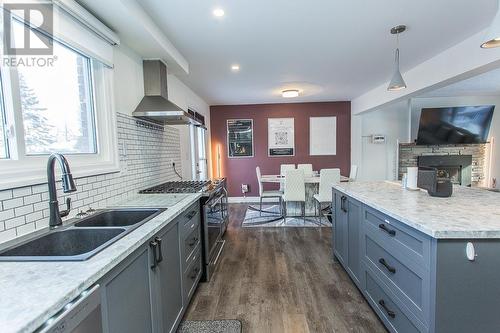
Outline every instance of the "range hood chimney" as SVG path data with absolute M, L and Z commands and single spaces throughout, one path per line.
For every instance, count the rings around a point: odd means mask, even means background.
M 143 60 L 144 89 L 145 95 L 132 114 L 135 117 L 155 122 L 155 123 L 175 125 L 186 124 L 193 124 L 197 126 L 201 125 L 192 114 L 185 111 L 174 103 L 168 100 L 167 79 L 167 69 L 165 64 L 159 60 Z

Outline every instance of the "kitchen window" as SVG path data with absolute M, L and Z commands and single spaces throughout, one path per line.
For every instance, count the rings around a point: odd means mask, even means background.
M 68 2 L 72 7 L 71 13 L 79 12 L 79 19 L 75 20 L 64 8 L 54 6 L 54 17 L 58 23 L 54 25 L 53 35 L 41 30 L 34 36 L 34 28 L 18 18 L 13 19 L 11 25 L 12 46 L 22 45 L 27 35 L 52 41 L 54 54 L 45 57 L 53 58 L 51 65 L 33 65 L 1 66 L 0 71 L 1 84 L 0 123 L 0 190 L 10 188 L 46 182 L 46 164 L 49 153 L 56 152 L 65 154 L 72 167 L 72 172 L 75 177 L 81 177 L 119 171 L 119 165 L 116 132 L 116 115 L 113 106 L 113 52 L 112 47 L 115 43 L 107 40 L 81 25 L 82 15 L 88 15 L 76 3 Z
M 52 152 L 58 152 L 66 154 L 92 154 L 97 153 L 97 146 L 95 128 L 91 71 L 91 63 L 89 58 L 59 43 L 54 42 L 54 52 L 59 57 L 52 67 L 34 67 L 22 66 L 17 68 L 17 80 L 20 93 L 20 102 L 24 132 L 24 139 L 26 155 L 50 154 Z

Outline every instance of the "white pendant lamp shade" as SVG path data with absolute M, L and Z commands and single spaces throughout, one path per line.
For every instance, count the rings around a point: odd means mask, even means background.
M 481 43 L 481 48 L 492 48 L 499 47 L 500 45 L 500 11 L 497 11 L 497 13 L 489 28 L 488 29 L 482 44 Z
M 399 60 L 399 49 L 396 49 L 395 54 L 394 72 L 388 88 L 389 91 L 395 91 L 399 90 L 404 89 L 407 87 L 405 82 L 400 71 Z

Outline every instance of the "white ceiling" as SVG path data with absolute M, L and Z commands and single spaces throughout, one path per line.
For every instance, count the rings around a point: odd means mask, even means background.
M 391 27 L 398 24 L 406 24 L 409 30 L 401 36 L 401 66 L 403 71 L 411 68 L 447 48 L 483 29 L 489 24 L 496 10 L 496 0 L 426 0 L 412 1 L 390 0 L 367 1 L 359 0 L 256 0 L 248 1 L 212 0 L 141 0 L 140 3 L 181 53 L 189 62 L 190 74 L 178 77 L 210 104 L 232 104 L 339 100 L 349 100 L 390 79 L 392 72 L 395 38 L 388 33 Z M 300 98 L 283 100 L 279 92 L 286 88 L 297 88 L 302 90 Z M 226 14 L 221 20 L 213 17 L 212 12 L 215 7 L 223 8 Z M 231 72 L 230 65 L 237 62 L 242 69 L 236 74 Z
M 500 69 L 496 69 L 491 71 L 490 71 L 465 80 L 460 81 L 449 85 L 423 94 L 417 97 L 451 97 L 474 96 L 500 96 Z

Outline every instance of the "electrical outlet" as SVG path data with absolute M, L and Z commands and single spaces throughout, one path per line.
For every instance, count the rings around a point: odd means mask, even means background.
M 175 167 L 175 162 L 173 158 L 171 158 L 170 161 L 170 165 L 174 167 Z
M 249 191 L 249 185 L 247 184 L 241 184 L 241 189 L 242 193 L 248 193 Z

